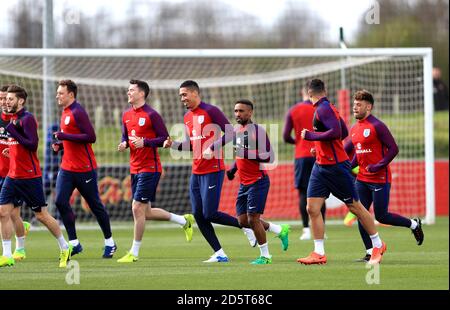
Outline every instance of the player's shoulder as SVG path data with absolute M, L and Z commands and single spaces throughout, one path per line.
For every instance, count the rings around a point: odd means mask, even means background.
M 371 113 L 366 119 L 366 121 L 372 125 L 375 129 L 382 130 L 386 130 L 387 128 L 386 124 L 382 121 L 373 115 Z

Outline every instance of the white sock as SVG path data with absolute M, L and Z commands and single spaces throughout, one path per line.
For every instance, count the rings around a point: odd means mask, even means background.
M 303 233 L 310 233 L 310 228 L 309 227 L 305 227 L 304 229 L 303 227 Z
M 214 253 L 216 256 L 226 257 L 227 255 L 225 253 L 222 248 L 220 249 Z
M 261 245 L 258 244 L 258 246 L 260 249 L 261 256 L 268 258 L 271 258 L 268 247 L 268 242 L 265 243 Z
M 67 250 L 69 247 L 68 243 L 66 241 L 64 238 L 65 237 L 61 234 L 57 239 L 59 246 L 61 250 Z
M 12 257 L 11 246 L 11 240 L 4 240 L 2 241 L 3 249 L 3 256 L 10 258 Z
M 380 248 L 381 248 L 382 244 L 381 240 L 378 233 L 377 233 L 373 235 L 370 235 L 370 239 L 371 237 L 373 247 Z
M 105 247 L 106 246 L 107 246 L 111 247 L 115 245 L 114 241 L 112 237 L 109 238 L 104 240 Z
M 417 228 L 418 224 L 415 220 L 411 219 L 411 224 L 410 228 L 413 230 Z
M 16 236 L 16 250 L 19 249 L 23 249 L 25 246 L 25 236 L 19 237 Z
M 316 239 L 318 240 L 314 240 L 314 252 L 320 255 L 324 255 L 325 254 L 324 249 L 324 240 L 322 239 Z
M 275 233 L 277 235 L 281 233 L 282 229 L 282 227 L 280 225 L 274 224 L 270 222 L 269 223 L 269 227 L 268 231 Z
M 74 247 L 78 245 L 79 244 L 79 240 L 77 239 L 73 239 L 75 240 L 69 240 L 69 243 Z
M 139 252 L 141 244 L 142 241 L 138 241 L 134 240 L 133 241 L 132 247 L 130 251 L 133 255 L 137 257 L 139 256 Z
M 178 224 L 184 226 L 186 223 L 186 218 L 185 220 L 184 216 L 177 215 L 172 213 L 170 213 L 170 219 L 169 219 L 170 221 Z
M 366 252 L 367 254 L 372 255 L 372 252 L 373 248 L 369 248 L 371 249 L 367 249 Z

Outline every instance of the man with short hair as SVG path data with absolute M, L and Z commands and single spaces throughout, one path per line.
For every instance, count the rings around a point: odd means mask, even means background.
M 78 87 L 73 80 L 61 80 L 58 84 L 56 98 L 59 106 L 63 108 L 60 124 L 60 131 L 54 133 L 54 137 L 59 141 L 51 145 L 55 152 L 64 151 L 59 172 L 56 181 L 56 196 L 55 203 L 61 216 L 69 238 L 69 242 L 73 247 L 72 256 L 82 252 L 83 248 L 78 239 L 75 224 L 75 214 L 70 204 L 70 197 L 76 188 L 85 200 L 100 226 L 104 236 L 104 245 L 103 258 L 112 258 L 117 248 L 112 236 L 109 215 L 100 199 L 97 182 L 97 165 L 92 145 L 96 140 L 95 131 L 83 106 L 76 100 Z
M 164 143 L 165 148 L 172 148 L 179 151 L 193 151 L 193 158 L 192 173 L 190 179 L 190 198 L 195 219 L 202 234 L 214 252 L 210 258 L 203 262 L 207 263 L 228 262 L 229 260 L 217 237 L 212 223 L 225 225 L 243 229 L 252 246 L 256 246 L 256 239 L 251 229 L 242 228 L 237 219 L 231 215 L 218 211 L 225 167 L 222 154 L 204 158 L 203 151 L 219 139 L 221 132 L 225 132 L 225 127 L 229 122 L 223 113 L 216 106 L 203 102 L 200 97 L 200 89 L 196 81 L 188 80 L 182 83 L 179 88 L 179 96 L 185 107 L 189 110 L 183 117 L 188 138 L 182 142 L 172 141 L 169 136 Z
M 371 114 L 374 104 L 374 99 L 371 93 L 365 90 L 359 90 L 354 95 L 353 114 L 357 121 L 350 130 L 351 142 L 354 148 L 355 152 L 352 162 L 352 167 L 360 166 L 358 171 L 356 181 L 356 187 L 360 200 L 364 207 L 369 210 L 373 202 L 375 218 L 379 223 L 395 226 L 410 228 L 418 246 L 423 243 L 424 237 L 420 218 L 410 219 L 388 211 L 389 200 L 392 177 L 389 165 L 390 163 L 398 153 L 398 148 L 394 138 L 385 124 Z M 358 222 L 359 230 L 366 249 L 366 255 L 358 261 L 368 262 L 371 258 L 372 252 L 372 243 L 370 237 L 359 220 Z
M 320 210 L 325 200 L 331 193 L 336 197 L 344 202 L 349 210 L 356 215 L 370 236 L 373 247 L 373 252 L 368 264 L 379 264 L 386 249 L 385 243 L 381 241 L 370 214 L 361 204 L 353 182 L 350 163 L 344 149 L 342 141 L 348 134 L 346 127 L 336 108 L 328 101 L 324 82 L 319 79 L 314 79 L 308 82 L 308 94 L 315 108 L 314 123 L 313 122 L 314 132 L 304 128 L 300 136 L 309 141 L 314 141 L 316 153 L 316 159 L 308 186 L 307 210 L 311 219 L 311 227 L 314 239 L 314 250 L 309 256 L 296 260 L 301 264 L 325 264 L 327 260 L 324 248 L 324 225 Z
M 307 190 L 311 172 L 315 162 L 314 147 L 314 142 L 305 140 L 301 136 L 301 132 L 304 127 L 309 130 L 313 130 L 314 107 L 308 96 L 306 87 L 303 87 L 300 92 L 303 101 L 297 103 L 292 107 L 288 111 L 285 118 L 285 123 L 283 133 L 283 138 L 286 143 L 295 144 L 295 157 L 294 170 L 295 186 L 298 190 L 299 196 L 299 210 L 301 215 L 303 226 L 303 232 L 299 239 L 302 240 L 311 240 L 311 234 L 309 224 L 309 216 L 306 208 L 307 204 Z M 326 209 L 325 202 L 321 209 L 322 216 L 325 222 L 325 215 Z M 292 138 L 291 133 L 294 129 L 295 138 Z
M 254 232 L 260 251 L 260 256 L 250 264 L 272 264 L 272 257 L 269 252 L 268 244 L 266 236 L 266 231 L 270 231 L 276 234 L 281 241 L 283 250 L 287 250 L 288 246 L 288 236 L 290 227 L 286 224 L 279 225 L 264 221 L 260 218 L 264 211 L 268 193 L 270 186 L 270 180 L 263 163 L 273 163 L 275 158 L 268 136 L 263 127 L 253 123 L 251 118 L 253 114 L 254 104 L 249 100 L 245 99 L 241 99 L 236 101 L 234 110 L 235 118 L 238 124 L 234 131 L 233 139 L 236 155 L 236 159 L 231 168 L 227 173 L 227 177 L 231 180 L 234 178 L 234 174 L 238 171 L 240 178 L 240 186 L 236 203 L 236 211 L 239 224 L 243 227 L 250 227 Z M 220 147 L 222 143 L 219 139 L 214 145 L 214 149 Z
M 178 215 L 159 208 L 152 208 L 151 204 L 155 201 L 156 190 L 161 176 L 162 168 L 157 148 L 163 145 L 163 143 L 169 135 L 163 120 L 159 113 L 146 103 L 150 90 L 149 86 L 145 81 L 137 80 L 130 80 L 127 94 L 129 104 L 132 106 L 124 112 L 122 118 L 122 141 L 118 146 L 118 151 L 123 152 L 126 148 L 130 148 L 130 168 L 133 200 L 132 205 L 132 209 L 134 220 L 134 237 L 131 249 L 122 258 L 118 259 L 118 263 L 132 263 L 138 260 L 139 252 L 145 228 L 145 221 L 149 220 L 170 221 L 176 223 L 182 227 L 185 233 L 186 239 L 189 243 L 192 239 L 194 218 L 192 214 Z
M 28 207 L 30 207 L 39 221 L 44 224 L 57 240 L 60 248 L 59 267 L 66 268 L 73 247 L 65 241 L 60 228 L 57 222 L 48 212 L 43 190 L 42 177 L 39 160 L 37 155 L 38 143 L 38 138 L 37 123 L 33 115 L 27 111 L 24 107 L 27 97 L 27 92 L 22 87 L 15 85 L 10 85 L 7 91 L 7 102 L 8 112 L 12 114 L 11 121 L 5 128 L 9 135 L 8 141 L 10 162 L 9 171 L 0 193 L 0 219 L 3 244 L 3 255 L 0 259 L 0 266 L 12 266 L 15 262 L 11 252 L 11 244 L 12 226 L 10 221 L 11 213 L 14 207 L 14 202 L 18 197 L 22 198 Z
M 14 203 L 14 208 L 11 214 L 11 218 L 16 235 L 16 245 L 15 250 L 12 256 L 15 261 L 26 259 L 25 244 L 25 238 L 31 226 L 30 223 L 23 221 L 20 215 L 20 208 L 23 203 L 23 199 L 17 199 Z M 8 149 L 8 134 L 5 128 L 9 124 L 12 115 L 7 112 L 6 98 L 8 86 L 6 85 L 0 88 L 0 104 L 1 108 L 0 127 L 0 153 L 3 153 L 4 149 Z M 5 151 L 5 154 L 0 155 L 0 190 L 8 173 L 10 163 L 8 151 Z

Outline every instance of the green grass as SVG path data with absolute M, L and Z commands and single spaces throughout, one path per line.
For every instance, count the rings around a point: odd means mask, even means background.
M 190 290 L 205 289 L 222 290 L 285 289 L 289 290 L 306 289 L 342 289 L 346 290 L 415 289 L 449 289 L 449 224 L 448 217 L 440 217 L 435 225 L 424 227 L 425 241 L 421 247 L 417 246 L 409 230 L 404 228 L 390 227 L 379 227 L 380 234 L 389 247 L 380 268 L 380 285 L 367 285 L 365 279 L 368 271 L 362 263 L 352 262 L 364 254 L 357 227 L 348 228 L 340 225 L 328 226 L 326 248 L 329 261 L 327 265 L 317 266 L 304 266 L 297 263 L 296 259 L 309 253 L 312 249 L 312 242 L 299 241 L 300 227 L 294 226 L 290 236 L 290 246 L 287 252 L 282 252 L 279 241 L 270 234 L 268 239 L 273 260 L 273 265 L 252 266 L 248 263 L 259 255 L 258 248 L 251 248 L 242 232 L 231 228 L 216 228 L 219 238 L 231 261 L 225 264 L 205 264 L 200 262 L 210 256 L 211 251 L 196 227 L 192 243 L 186 244 L 181 228 L 158 228 L 158 223 L 149 223 L 138 262 L 124 265 L 112 260 L 101 259 L 102 236 L 99 230 L 79 230 L 79 237 L 84 247 L 84 252 L 73 257 L 80 264 L 80 285 L 67 285 L 65 281 L 67 270 L 58 268 L 56 242 L 47 231 L 32 231 L 27 238 L 27 260 L 16 263 L 15 267 L 0 268 L 0 289 L 69 289 L 171 289 Z M 131 244 L 132 229 L 121 229 L 115 224 L 114 236 L 119 247 L 116 259 L 124 254 Z

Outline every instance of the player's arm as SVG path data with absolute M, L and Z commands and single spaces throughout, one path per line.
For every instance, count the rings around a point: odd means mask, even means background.
M 283 130 L 283 141 L 289 144 L 295 144 L 295 140 L 292 138 L 291 133 L 294 126 L 293 127 L 293 123 L 291 115 L 291 110 L 289 110 L 286 115 L 285 118 L 285 124 Z
M 190 141 L 190 138 L 188 134 L 188 129 L 186 125 L 185 128 L 185 136 L 183 141 L 172 141 L 169 135 L 165 141 L 164 141 L 163 145 L 164 149 L 169 147 L 175 150 L 182 151 L 193 151 L 192 144 Z
M 117 148 L 119 152 L 121 152 L 125 150 L 125 149 L 129 147 L 129 143 L 128 130 L 126 126 L 126 124 L 124 120 L 124 116 L 122 116 L 122 134 L 121 143 L 119 143 L 118 148 Z
M 382 159 L 378 163 L 374 164 L 369 164 L 366 169 L 370 172 L 374 173 L 386 167 L 394 158 L 398 154 L 399 150 L 394 138 L 388 128 L 383 122 L 377 122 L 373 124 L 376 130 L 377 136 L 382 144 L 387 147 L 388 150 Z
M 27 149 L 33 152 L 37 151 L 38 145 L 38 140 L 39 142 L 37 131 L 37 124 L 33 117 L 28 115 L 23 118 L 19 120 L 14 121 L 8 124 L 5 129 L 9 132 L 11 136 Z M 23 128 L 23 134 L 19 132 L 19 128 Z
M 213 145 L 211 147 L 212 150 L 218 149 L 233 140 L 234 134 L 234 128 L 230 123 L 222 111 L 218 108 L 213 106 L 208 112 L 212 120 L 212 122 L 220 127 L 221 131 L 225 133 L 220 139 L 217 138 Z
M 227 178 L 230 180 L 233 180 L 238 169 L 235 161 L 234 160 L 229 170 L 226 171 Z
M 147 147 L 161 147 L 169 135 L 166 127 L 162 118 L 158 113 L 154 112 L 149 115 L 153 126 L 153 128 L 156 134 L 156 138 L 144 138 L 144 146 Z
M 348 133 L 349 134 L 347 126 L 342 118 L 340 117 L 341 136 L 342 141 L 343 140 L 348 137 Z
M 316 111 L 316 115 L 321 122 L 327 130 L 323 132 L 315 132 L 309 131 L 304 129 L 304 139 L 310 141 L 328 141 L 337 139 L 341 139 L 341 131 L 340 120 L 337 119 L 333 111 L 329 106 L 325 105 L 320 105 Z
M 96 136 L 95 131 L 93 127 L 85 110 L 77 108 L 71 111 L 74 117 L 75 122 L 80 131 L 80 134 L 72 134 L 60 132 L 55 133 L 55 137 L 59 140 L 66 140 L 83 144 L 90 143 L 96 143 Z

